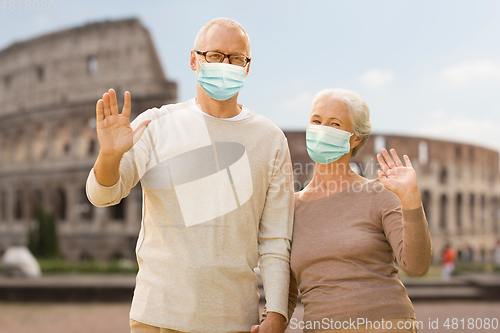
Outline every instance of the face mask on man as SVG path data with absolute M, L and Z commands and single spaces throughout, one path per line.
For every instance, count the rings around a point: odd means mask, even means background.
M 330 126 L 308 124 L 306 131 L 306 139 L 307 151 L 312 160 L 317 163 L 326 164 L 333 162 L 339 159 L 345 154 L 350 152 L 350 144 L 349 140 L 352 135 L 352 133 L 337 129 Z
M 198 59 L 201 68 L 197 80 L 205 92 L 214 99 L 220 101 L 226 100 L 232 97 L 241 90 L 244 84 L 246 67 L 239 66 L 225 63 L 200 63 Z

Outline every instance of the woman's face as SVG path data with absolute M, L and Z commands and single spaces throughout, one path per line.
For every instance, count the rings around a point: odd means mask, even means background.
M 344 107 L 343 103 L 335 100 L 323 99 L 313 104 L 311 113 L 310 115 L 309 124 L 321 125 L 333 127 L 350 133 L 354 133 L 353 126 L 348 110 Z M 355 135 L 352 135 L 350 139 L 351 150 L 358 145 L 362 138 Z

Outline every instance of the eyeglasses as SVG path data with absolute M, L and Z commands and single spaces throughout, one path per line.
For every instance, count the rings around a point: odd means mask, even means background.
M 241 66 L 246 66 L 250 60 L 250 58 L 246 57 L 243 55 L 230 55 L 215 51 L 203 51 L 205 52 L 195 50 L 196 53 L 204 56 L 206 61 L 210 63 L 221 63 L 225 60 L 226 56 L 229 60 L 229 63 L 234 65 Z

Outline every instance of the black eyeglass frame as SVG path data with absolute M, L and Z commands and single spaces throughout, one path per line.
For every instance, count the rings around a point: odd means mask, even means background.
M 221 52 L 217 51 L 202 51 L 194 50 L 197 54 L 205 56 L 204 57 L 207 62 L 207 63 L 211 63 L 207 60 L 206 55 L 209 52 L 215 52 L 224 55 L 224 56 L 220 62 L 218 63 L 222 63 L 226 58 L 227 57 L 230 64 L 232 64 L 230 58 L 230 56 L 236 56 L 233 54 L 234 55 L 225 54 Z M 252 59 L 243 55 L 241 56 L 244 57 L 246 61 L 244 65 L 241 66 L 244 67 L 250 62 L 250 60 Z

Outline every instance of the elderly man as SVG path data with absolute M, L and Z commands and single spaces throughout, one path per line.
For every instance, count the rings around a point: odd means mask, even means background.
M 252 325 L 258 323 L 258 279 L 253 269 L 259 264 L 265 291 L 268 316 L 258 332 L 283 332 L 286 321 L 289 278 L 289 255 L 293 216 L 293 196 L 291 166 L 287 141 L 282 131 L 267 119 L 237 103 L 238 93 L 242 87 L 250 65 L 250 46 L 248 37 L 242 26 L 230 19 L 216 19 L 203 26 L 197 36 L 189 65 L 197 76 L 197 96 L 190 101 L 146 110 L 130 123 L 131 96 L 126 91 L 123 111 L 119 114 L 115 93 L 111 88 L 96 105 L 97 132 L 101 150 L 87 181 L 87 196 L 94 205 L 100 207 L 115 205 L 141 180 L 143 192 L 143 215 L 136 250 L 139 269 L 130 315 L 131 332 L 249 332 Z

